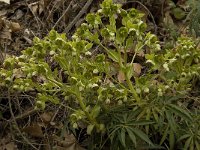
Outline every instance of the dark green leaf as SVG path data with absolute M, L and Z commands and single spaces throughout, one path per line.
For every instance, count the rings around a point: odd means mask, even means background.
M 184 150 L 188 150 L 189 147 L 192 139 L 192 137 L 191 137 L 187 139 L 184 146 Z
M 146 142 L 151 145 L 153 145 L 153 144 L 146 134 L 142 131 L 139 129 L 131 128 L 131 129 L 134 133 L 136 135 Z
M 191 140 L 191 141 L 189 150 L 194 150 L 194 139 Z
M 164 112 L 166 113 L 166 117 L 170 126 L 171 130 L 172 128 L 175 133 L 177 129 L 175 128 L 177 128 L 177 124 L 176 123 L 173 115 L 171 111 L 167 110 Z
M 173 130 L 171 129 L 170 128 L 169 140 L 170 150 L 174 150 L 175 143 L 175 139 Z
M 166 148 L 162 146 L 156 145 L 149 145 L 143 144 L 138 146 L 137 145 L 137 150 L 158 150 L 156 149 L 160 150 L 162 150 L 160 149 L 166 150 Z
M 195 145 L 197 149 L 198 150 L 200 150 L 200 144 L 196 139 L 195 141 Z
M 188 111 L 183 109 L 180 107 L 173 104 L 168 104 L 167 107 L 168 109 L 177 115 L 183 118 L 184 119 L 189 120 L 187 121 L 192 121 L 193 120 L 191 116 L 188 112 Z
M 131 129 L 130 130 L 128 126 L 126 129 L 130 138 L 135 146 L 136 148 L 137 145 L 136 138 L 134 134 Z
M 192 135 L 189 134 L 185 134 L 181 136 L 177 141 L 177 142 L 180 141 L 184 140 L 185 139 L 190 137 Z
M 169 125 L 167 125 L 165 130 L 160 141 L 159 145 L 162 145 L 163 143 L 167 138 L 168 133 Z
M 153 124 L 156 123 L 154 121 L 142 120 L 138 121 L 132 120 L 134 121 L 129 122 L 129 120 L 127 125 L 132 126 L 137 126 L 137 125 L 141 126 Z
M 122 128 L 119 136 L 120 141 L 124 148 L 125 146 L 126 148 L 125 136 L 126 138 L 125 134 L 125 130 L 126 129 Z

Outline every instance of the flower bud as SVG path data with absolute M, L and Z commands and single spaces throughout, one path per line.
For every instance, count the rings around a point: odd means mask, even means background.
M 89 51 L 88 51 L 86 52 L 85 53 L 86 56 L 91 56 L 93 54 Z
M 165 89 L 169 89 L 170 88 L 167 84 L 165 87 Z
M 197 58 L 195 58 L 194 61 L 195 63 L 199 63 L 199 59 Z
M 98 74 L 99 73 L 98 69 L 94 69 L 93 72 L 94 74 Z
M 140 94 L 141 93 L 141 89 L 139 88 L 137 88 L 136 91 L 137 94 Z
M 78 127 L 77 123 L 74 123 L 73 126 L 73 128 L 77 129 Z
M 144 91 L 145 93 L 149 93 L 149 88 L 147 87 L 145 87 Z
M 123 104 L 122 100 L 119 100 L 118 103 L 118 105 L 122 105 Z
M 104 124 L 100 124 L 99 127 L 99 128 L 100 131 L 104 131 L 105 129 L 105 125 Z
M 159 98 L 160 97 L 164 95 L 163 94 L 160 90 L 158 93 Z
M 164 69 L 167 71 L 169 71 L 169 67 L 167 63 L 166 63 L 164 64 L 163 65 Z
M 106 104 L 110 104 L 110 99 L 107 98 L 105 102 Z
M 185 78 L 187 74 L 184 72 L 182 72 L 181 75 L 181 77 Z

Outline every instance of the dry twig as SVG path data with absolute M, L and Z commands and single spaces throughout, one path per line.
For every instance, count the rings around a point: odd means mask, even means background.
M 76 23 L 84 13 L 86 13 L 87 10 L 93 1 L 94 0 L 88 0 L 84 6 L 78 14 L 73 20 L 66 28 L 64 31 L 64 33 L 68 33 L 71 29 Z
M 54 29 L 57 25 L 66 14 L 69 10 L 73 3 L 73 0 L 71 0 L 71 1 L 67 8 L 63 13 L 62 15 L 57 21 L 53 27 Z
M 8 95 L 9 107 L 12 119 L 15 125 L 17 130 L 22 137 L 33 149 L 37 150 L 39 149 L 35 147 L 22 133 L 19 128 L 16 120 L 14 114 L 12 110 L 12 106 L 11 101 L 10 93 L 8 90 Z

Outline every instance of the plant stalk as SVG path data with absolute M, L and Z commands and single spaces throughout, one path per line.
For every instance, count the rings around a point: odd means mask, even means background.
M 128 85 L 130 89 L 130 90 L 134 97 L 137 102 L 140 103 L 141 101 L 136 91 L 133 86 L 133 85 L 130 79 L 128 78 L 127 73 L 125 73 L 125 77 Z
M 83 100 L 80 94 L 81 93 L 77 94 L 77 97 L 81 108 L 84 112 L 87 117 L 92 124 L 97 125 L 97 124 L 96 120 L 93 119 L 89 113 L 89 112 L 86 111 L 86 107 L 84 103 L 83 104 Z

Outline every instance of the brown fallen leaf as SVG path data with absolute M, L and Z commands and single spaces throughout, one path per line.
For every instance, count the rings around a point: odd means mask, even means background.
M 41 114 L 41 118 L 44 123 L 49 124 L 53 115 L 53 113 L 51 112 L 43 112 L 45 113 Z
M 58 143 L 57 147 L 56 145 L 56 150 L 65 150 L 63 149 L 68 150 L 86 150 L 83 148 L 78 144 L 76 139 L 74 135 L 72 134 L 67 134 L 67 132 L 64 136 L 64 140 L 63 141 L 60 137 L 56 136 L 55 135 L 55 139 Z
M 17 150 L 17 147 L 14 142 L 11 142 L 1 147 L 0 148 L 2 150 Z
M 16 32 L 21 30 L 21 25 L 20 27 L 19 23 L 13 22 L 10 23 L 10 28 L 12 32 Z
M 121 83 L 125 81 L 125 76 L 123 72 L 121 71 L 120 70 L 117 77 L 119 82 Z
M 141 73 L 142 66 L 138 63 L 133 63 L 133 67 L 134 71 L 136 74 L 136 76 L 139 76 Z
M 142 57 L 144 57 L 145 56 L 144 51 L 141 51 L 137 53 L 137 56 Z
M 10 134 L 8 134 L 6 135 L 0 139 L 0 150 L 17 150 L 17 144 L 16 146 L 14 142 L 12 142 L 12 138 Z
M 28 126 L 22 129 L 22 132 L 24 132 L 34 137 L 36 137 L 40 138 L 44 137 L 41 126 L 40 126 L 37 124 L 33 124 L 32 126 Z

